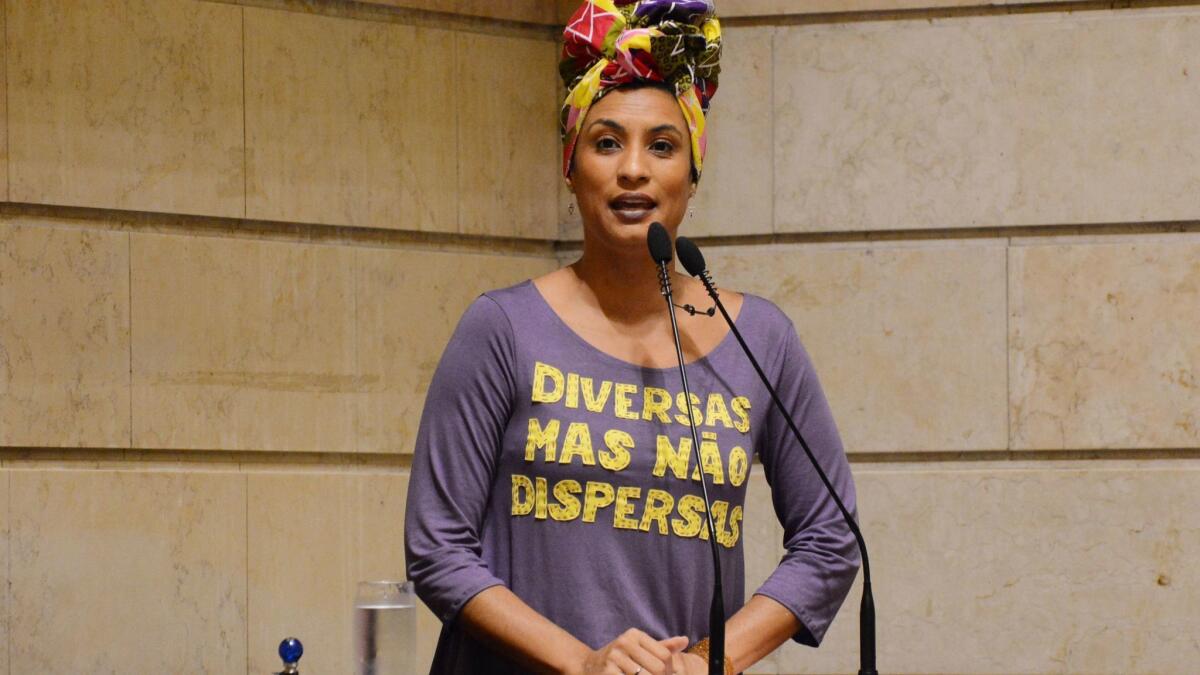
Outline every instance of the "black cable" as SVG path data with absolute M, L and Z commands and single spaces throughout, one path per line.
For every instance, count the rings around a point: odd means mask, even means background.
M 859 675 L 877 675 L 876 657 L 875 615 L 868 553 L 860 528 L 842 501 L 772 385 L 725 308 L 706 268 L 702 256 L 694 243 L 684 237 L 678 237 L 676 245 L 680 250 L 680 260 L 690 274 L 699 278 L 720 311 L 786 422 L 793 435 L 797 439 L 827 491 L 834 501 L 854 537 L 860 552 L 864 576 L 863 592 L 860 607 L 860 666 Z
M 673 306 L 683 310 L 692 316 L 699 314 L 703 314 L 709 317 L 715 316 L 716 312 L 715 306 L 711 307 L 706 310 L 700 310 L 689 304 L 680 305 L 672 302 Z

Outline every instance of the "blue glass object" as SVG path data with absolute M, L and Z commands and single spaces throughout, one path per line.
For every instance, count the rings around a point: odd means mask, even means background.
M 285 664 L 293 664 L 299 661 L 303 653 L 303 644 L 296 638 L 290 637 L 281 641 L 278 650 L 279 655 Z

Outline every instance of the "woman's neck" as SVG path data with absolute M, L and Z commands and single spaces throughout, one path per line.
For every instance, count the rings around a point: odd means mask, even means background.
M 645 323 L 649 319 L 664 316 L 664 302 L 660 289 L 658 269 L 650 258 L 648 252 L 640 256 L 588 255 L 587 248 L 579 260 L 570 266 L 585 295 L 593 299 L 604 315 L 614 322 L 630 325 Z M 673 281 L 679 278 L 674 272 L 674 261 L 667 266 L 672 272 Z

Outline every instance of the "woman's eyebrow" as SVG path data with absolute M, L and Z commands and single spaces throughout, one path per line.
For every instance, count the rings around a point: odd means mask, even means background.
M 596 125 L 602 125 L 623 133 L 626 131 L 625 127 L 613 120 L 608 118 L 600 118 L 590 123 L 589 128 Z
M 607 127 L 622 133 L 626 133 L 626 128 L 622 125 L 614 120 L 607 118 L 599 118 L 589 124 L 589 128 L 599 125 Z M 669 131 L 682 135 L 681 129 L 676 125 L 669 123 L 665 123 L 656 126 L 650 129 L 649 133 L 653 134 L 662 132 Z

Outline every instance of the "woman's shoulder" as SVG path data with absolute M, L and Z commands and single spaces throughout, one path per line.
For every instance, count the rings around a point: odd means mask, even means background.
M 777 373 L 783 367 L 807 368 L 810 359 L 801 339 L 798 328 L 786 312 L 773 301 L 765 297 L 749 293 L 743 293 L 742 316 L 738 317 L 737 324 L 754 351 L 761 359 L 768 372 Z
M 745 322 L 752 325 L 755 329 L 768 332 L 774 337 L 778 337 L 789 332 L 794 332 L 795 328 L 789 316 L 774 302 L 766 297 L 743 291 L 736 291 L 742 301 L 741 313 L 745 315 Z M 742 322 L 742 315 L 738 315 L 739 328 Z M 721 289 L 722 293 L 731 293 L 735 292 Z
M 459 329 L 480 333 L 511 333 L 513 324 L 517 322 L 514 317 L 526 316 L 530 309 L 530 303 L 537 299 L 530 294 L 533 288 L 529 279 L 512 285 L 485 291 L 474 298 L 466 308 L 459 321 Z
M 530 293 L 534 291 L 532 279 L 526 279 L 512 285 L 485 291 L 474 301 L 478 303 L 489 303 L 506 313 L 518 312 L 536 298 Z

